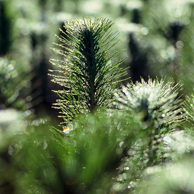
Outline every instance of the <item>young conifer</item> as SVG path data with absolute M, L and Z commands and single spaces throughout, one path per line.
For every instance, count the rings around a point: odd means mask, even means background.
M 115 92 L 115 101 L 113 104 L 118 108 L 122 110 L 135 110 L 136 114 L 141 116 L 142 132 L 142 141 L 136 144 L 133 149 L 138 150 L 135 155 L 135 158 L 140 152 L 140 159 L 143 153 L 142 150 L 144 150 L 147 154 L 143 161 L 146 162 L 147 166 L 155 165 L 164 162 L 167 158 L 162 156 L 164 154 L 157 154 L 162 150 L 165 135 L 179 128 L 182 123 L 185 119 L 182 107 L 182 101 L 179 97 L 179 92 L 181 88 L 180 84 L 175 85 L 173 81 L 168 81 L 166 84 L 162 78 L 160 81 L 158 79 L 154 80 L 149 79 L 146 83 L 142 78 L 142 81 L 135 84 L 128 84 L 127 86 L 123 86 L 121 91 Z M 134 157 L 133 153 L 130 157 Z
M 114 57 L 119 55 L 122 51 L 112 52 L 108 51 L 118 42 L 118 33 L 112 31 L 113 22 L 111 20 L 102 18 L 96 18 L 94 19 L 89 18 L 81 20 L 71 20 L 64 23 L 65 32 L 61 30 L 63 35 L 57 37 L 61 43 L 56 45 L 60 47 L 60 49 L 52 49 L 56 52 L 63 56 L 63 60 L 52 59 L 51 63 L 57 66 L 62 70 L 56 70 L 60 74 L 52 74 L 54 82 L 61 85 L 64 89 L 60 91 L 56 91 L 60 97 L 54 105 L 55 108 L 59 108 L 65 121 L 71 120 L 80 114 L 84 115 L 88 113 L 92 113 L 107 106 L 110 102 L 113 96 L 114 90 L 120 78 L 126 74 L 125 69 L 121 68 L 120 65 L 122 61 L 116 62 L 112 61 Z

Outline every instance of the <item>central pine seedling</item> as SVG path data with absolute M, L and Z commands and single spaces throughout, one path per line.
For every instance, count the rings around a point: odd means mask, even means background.
M 81 20 L 71 20 L 64 23 L 63 29 L 66 29 L 65 32 L 61 29 L 62 35 L 56 37 L 60 40 L 60 44 L 55 44 L 61 48 L 59 49 L 52 49 L 56 52 L 63 56 L 62 60 L 51 59 L 51 63 L 59 67 L 58 74 L 53 75 L 53 82 L 61 85 L 65 89 L 58 91 L 56 91 L 60 97 L 54 105 L 57 108 L 61 109 L 62 116 L 66 122 L 81 114 L 84 115 L 88 113 L 92 113 L 106 107 L 110 102 L 113 96 L 114 90 L 119 81 L 120 78 L 127 74 L 126 73 L 125 69 L 121 68 L 120 65 L 122 61 L 113 62 L 113 58 L 121 53 L 123 51 L 111 52 L 109 51 L 118 43 L 118 33 L 112 31 L 113 22 L 108 19 L 97 18 L 93 19 L 88 18 Z

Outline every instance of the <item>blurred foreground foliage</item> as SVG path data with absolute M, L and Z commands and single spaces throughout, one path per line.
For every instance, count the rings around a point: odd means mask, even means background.
M 167 193 L 194 193 L 193 181 L 194 177 L 193 165 L 194 141 L 193 126 L 194 122 L 193 61 L 194 38 L 193 33 L 194 2 L 190 0 L 179 1 L 129 0 L 120 1 L 38 0 L 0 0 L 0 7 L 0 178 L 0 193 L 5 194 L 39 193 L 44 194 L 64 193 L 73 194 L 98 193 L 156 193 L 160 194 Z M 105 16 L 115 21 L 115 28 L 110 20 L 98 18 L 95 22 L 77 20 L 67 23 L 68 19 L 82 18 L 82 15 L 99 16 Z M 56 42 L 56 45 L 61 46 L 57 56 L 48 48 L 53 47 L 52 42 Z M 119 35 L 113 31 L 116 27 L 120 33 L 120 40 L 115 43 L 115 38 Z M 54 84 L 48 74 L 49 69 L 54 73 Z M 61 119 L 57 118 L 58 110 L 65 116 Z M 60 99 L 53 105 L 59 109 L 51 108 L 59 94 Z M 51 52 L 54 59 L 53 64 L 49 63 Z M 125 48 L 126 52 L 119 52 Z M 53 36 L 55 33 L 58 39 Z M 127 74 L 123 71 L 127 69 Z
M 178 189 L 180 193 L 185 190 L 190 191 L 193 187 L 192 181 L 193 149 L 193 133 L 191 128 L 182 131 L 183 121 L 179 122 L 170 130 L 171 123 L 158 126 L 154 126 L 153 124 L 157 118 L 151 118 L 145 121 L 146 112 L 143 110 L 136 110 L 128 108 L 115 111 L 111 109 L 106 111 L 85 116 L 80 116 L 78 120 L 74 120 L 70 126 L 71 131 L 68 133 L 57 131 L 46 120 L 40 119 L 30 123 L 24 119 L 20 112 L 13 110 L 5 110 L 0 112 L 1 116 L 0 125 L 1 129 L 0 160 L 1 165 L 0 188 L 1 193 L 89 193 L 129 193 L 154 192 L 155 190 L 159 193 L 171 192 Z M 176 176 L 180 176 L 181 180 Z M 157 180 L 157 184 L 153 183 Z M 166 180 L 168 184 L 164 184 Z M 147 190 L 148 185 L 150 190 Z

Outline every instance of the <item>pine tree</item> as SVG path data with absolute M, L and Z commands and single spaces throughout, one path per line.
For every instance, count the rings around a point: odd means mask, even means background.
M 55 105 L 56 108 L 60 108 L 65 121 L 65 122 L 72 119 L 77 115 L 83 114 L 92 113 L 106 107 L 113 96 L 114 90 L 118 83 L 120 78 L 126 74 L 124 69 L 120 68 L 121 61 L 115 63 L 113 58 L 122 52 L 119 51 L 112 53 L 108 51 L 117 43 L 118 33 L 112 32 L 111 28 L 113 24 L 113 22 L 107 19 L 96 18 L 92 20 L 88 18 L 83 20 L 74 20 L 65 22 L 64 27 L 68 31 L 64 32 L 64 36 L 58 37 L 62 44 L 56 44 L 64 49 L 62 50 L 53 49 L 65 58 L 62 60 L 51 60 L 52 64 L 57 66 L 62 69 L 57 71 L 63 75 L 53 75 L 53 81 L 64 87 L 64 90 L 60 91 L 55 91 L 59 94 L 60 98 Z

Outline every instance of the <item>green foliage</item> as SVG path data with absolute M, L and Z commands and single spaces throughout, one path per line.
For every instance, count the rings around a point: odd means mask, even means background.
M 132 194 L 141 183 L 141 178 L 144 170 L 154 165 L 160 165 L 173 160 L 176 158 L 173 154 L 173 150 L 169 148 L 171 139 L 169 135 L 182 124 L 185 119 L 182 106 L 182 101 L 179 96 L 179 92 L 181 88 L 180 84 L 175 85 L 173 81 L 155 80 L 150 79 L 146 83 L 142 78 L 142 81 L 135 84 L 131 83 L 126 86 L 122 86 L 122 89 L 115 92 L 115 97 L 111 107 L 119 108 L 119 111 L 123 111 L 127 114 L 131 114 L 132 111 L 134 115 L 137 115 L 138 121 L 141 129 L 137 135 L 138 138 L 128 151 L 127 158 L 123 159 L 123 163 L 119 168 L 120 175 L 117 177 L 118 183 L 114 186 L 119 191 L 128 189 Z M 169 144 L 166 148 L 165 144 Z
M 193 109 L 194 105 L 194 95 L 193 94 L 190 96 L 186 96 L 186 99 L 184 103 L 184 108 L 187 116 L 189 120 L 193 123 L 194 121 L 194 107 Z
M 65 119 L 72 120 L 77 114 L 85 114 L 89 112 L 93 113 L 95 111 L 101 108 L 105 108 L 108 104 L 113 96 L 114 90 L 120 78 L 126 74 L 124 69 L 120 68 L 121 61 L 114 63 L 113 58 L 121 52 L 112 53 L 108 51 L 117 43 L 118 33 L 112 32 L 111 28 L 113 24 L 113 22 L 107 19 L 98 18 L 92 19 L 87 18 L 83 20 L 74 20 L 66 22 L 65 21 L 64 28 L 67 29 L 65 33 L 61 30 L 64 35 L 58 38 L 62 44 L 56 44 L 62 48 L 62 50 L 53 50 L 64 56 L 64 60 L 51 60 L 52 64 L 58 66 L 61 70 L 57 71 L 63 75 L 53 75 L 53 82 L 60 84 L 64 88 L 63 91 L 55 91 L 59 94 L 60 98 L 55 105 L 61 109 Z
M 63 144 L 58 144 L 52 137 L 47 124 L 40 124 L 38 127 L 31 124 L 27 130 L 24 124 L 20 126 L 20 133 L 11 134 L 6 131 L 2 134 L 2 138 L 5 138 L 8 133 L 10 138 L 6 138 L 5 150 L 8 149 L 8 155 L 12 163 L 6 164 L 1 151 L 0 160 L 6 171 L 11 165 L 12 167 L 9 171 L 13 179 L 9 179 L 9 184 L 14 186 L 14 190 L 19 193 L 31 193 L 35 192 L 48 193 L 62 193 L 66 192 L 71 193 L 96 193 L 97 189 L 101 193 L 108 191 L 112 186 L 114 180 L 111 181 L 111 177 L 116 174 L 115 168 L 122 162 L 122 155 L 125 155 L 124 151 L 129 148 L 133 142 L 134 137 L 137 133 L 139 129 L 139 124 L 134 122 L 132 115 L 126 119 L 126 115 L 113 115 L 111 116 L 101 112 L 101 114 L 93 115 L 79 121 L 75 121 L 72 131 L 68 135 L 63 133 Z M 5 128 L 5 130 L 12 130 L 13 124 L 18 115 L 15 112 L 15 117 L 10 118 L 8 126 L 2 125 L 2 121 L 0 126 Z M 5 115 L 9 116 L 11 112 L 4 112 Z M 21 122 L 18 116 L 18 121 Z M 10 141 L 12 142 L 10 146 Z
M 0 127 L 0 193 L 6 194 L 19 193 L 60 193 L 78 194 L 91 193 L 193 193 L 193 154 L 194 148 L 193 119 L 194 115 L 193 78 L 193 20 L 193 1 L 158 1 L 152 0 L 120 1 L 38 0 L 0 0 L 1 17 L 0 46 L 1 57 L 0 62 L 0 110 Z M 49 107 L 54 101 L 50 92 L 50 88 L 54 89 L 60 98 L 54 106 L 60 110 L 66 125 L 64 132 L 54 127 L 59 123 L 54 116 L 58 114 Z M 59 50 L 55 49 L 52 73 L 54 84 L 48 81 L 47 70 L 51 68 L 48 63 L 51 52 L 49 48 L 53 41 L 55 32 L 57 34 Z M 28 121 L 25 117 L 33 113 L 34 98 L 37 112 L 41 116 L 45 109 L 52 122 L 48 124 L 41 118 Z M 120 80 L 125 74 L 125 67 L 130 67 L 128 74 L 125 78 L 133 82 L 127 83 L 118 90 Z M 111 17 L 119 31 L 121 40 L 117 40 L 118 34 L 113 31 L 113 21 L 106 19 L 102 16 Z M 68 20 L 81 17 L 81 15 L 101 16 L 95 19 L 87 18 L 83 20 Z M 153 79 L 156 75 L 167 79 Z M 121 60 L 126 55 L 130 56 L 126 61 Z M 128 47 L 129 52 L 119 52 Z M 7 108 L 17 109 L 23 111 L 7 110 Z M 61 32 L 57 31 L 61 25 Z
M 4 120 L 0 122 L 0 126 L 2 131 L 1 136 L 4 140 L 3 147 L 1 143 L 0 158 L 4 176 L 9 172 L 11 179 L 5 176 L 1 177 L 1 186 L 8 182 L 5 191 L 7 192 L 12 188 L 15 192 L 22 193 L 31 193 L 35 192 L 46 193 L 74 193 L 78 194 L 87 193 L 106 193 L 111 192 L 124 193 L 122 192 L 132 193 L 144 185 L 141 181 L 144 170 L 148 171 L 149 151 L 148 142 L 146 136 L 147 131 L 142 125 L 142 115 L 134 111 L 130 110 L 125 110 L 108 113 L 102 111 L 98 114 L 89 115 L 85 118 L 81 117 L 73 121 L 71 130 L 68 134 L 60 133 L 61 138 L 60 141 L 56 141 L 56 136 L 53 136 L 53 130 L 49 130 L 50 126 L 48 124 L 39 123 L 37 126 L 32 123 L 26 123 L 22 121 L 19 113 L 2 112 L 2 114 L 7 115 L 9 119 L 6 126 Z M 162 144 L 156 146 L 161 150 L 167 145 Z M 20 129 L 20 132 L 14 130 L 14 125 Z M 7 160 L 4 153 L 8 156 L 10 163 L 6 163 Z M 159 153 L 161 158 L 164 153 Z M 165 153 L 170 152 L 166 148 Z
M 22 75 L 22 72 L 17 68 L 14 60 L 8 62 L 8 60 L 4 58 L 0 58 L 0 69 L 1 67 L 0 76 L 0 82 L 1 86 L 0 95 L 1 100 L 0 103 L 0 107 L 1 109 L 12 108 L 22 111 L 26 111 L 32 106 L 32 98 L 30 94 L 30 87 L 29 89 L 30 81 L 34 74 L 22 76 L 24 78 L 18 77 L 18 73 Z M 26 112 L 27 113 L 26 117 L 30 115 Z
M 193 180 L 193 169 L 194 171 L 193 164 L 193 158 L 191 157 L 185 156 L 185 158 L 181 160 L 177 163 L 172 165 L 173 164 L 169 164 L 163 167 L 153 167 L 148 170 L 145 173 L 144 181 L 142 184 L 144 187 L 141 187 L 138 191 L 138 193 L 147 193 L 154 194 L 156 193 L 161 194 L 165 194 L 167 193 L 172 194 L 187 193 L 191 194 L 194 193 Z M 145 186 L 146 186 L 147 189 L 145 189 Z
M 148 127 L 153 127 L 158 129 L 155 133 L 161 134 L 161 128 L 168 127 L 171 129 L 175 128 L 178 123 L 184 120 L 184 117 L 182 112 L 181 101 L 180 97 L 178 96 L 181 89 L 181 85 L 179 84 L 173 85 L 175 84 L 172 80 L 165 83 L 163 79 L 159 81 L 158 79 L 152 81 L 150 78 L 147 83 L 142 79 L 141 83 L 131 84 L 126 85 L 128 86 L 123 86 L 121 91 L 117 90 L 115 94 L 115 98 L 116 102 L 114 103 L 119 109 L 128 108 L 132 109 L 136 111 L 142 113 L 142 121 L 145 122 Z M 170 130 L 166 128 L 166 132 Z

